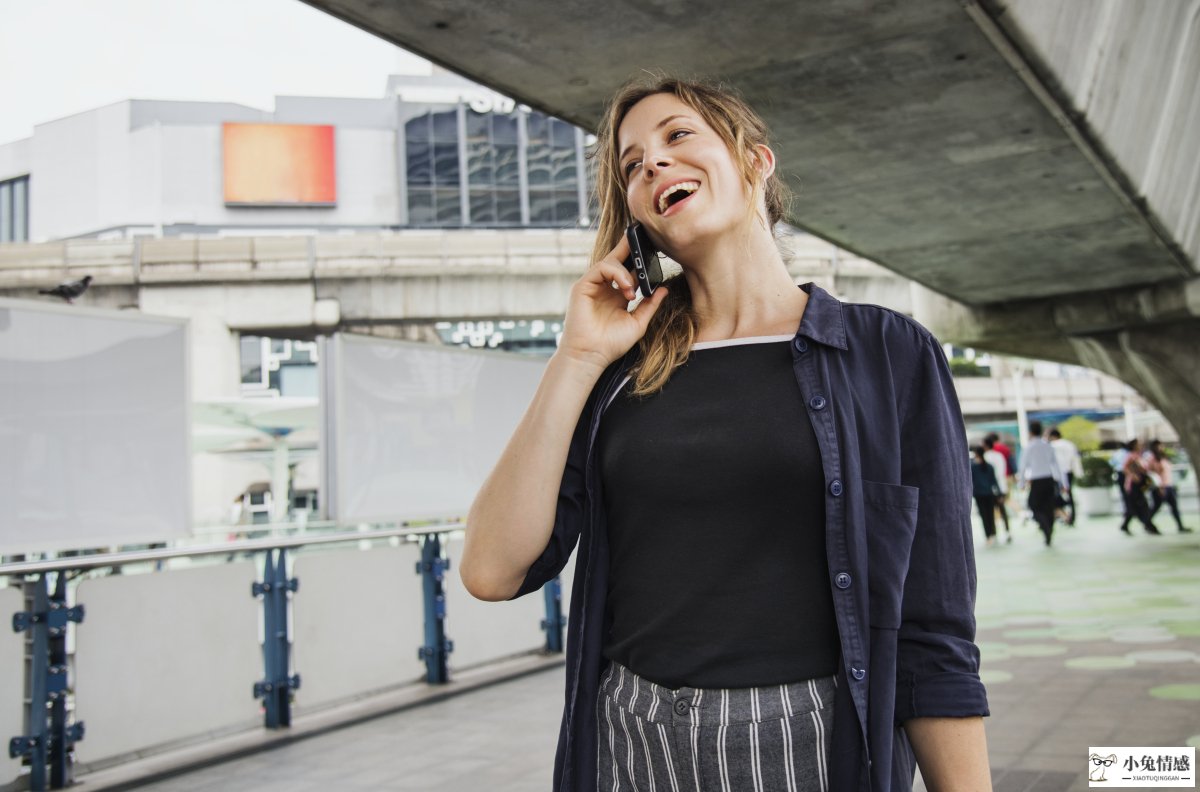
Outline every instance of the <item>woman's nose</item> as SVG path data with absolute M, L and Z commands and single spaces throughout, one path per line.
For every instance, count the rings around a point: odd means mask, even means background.
M 673 163 L 667 155 L 652 154 L 644 159 L 643 172 L 647 178 L 653 178 L 657 172 L 668 167 Z

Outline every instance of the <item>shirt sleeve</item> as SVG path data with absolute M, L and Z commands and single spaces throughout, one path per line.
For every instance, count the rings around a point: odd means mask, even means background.
M 509 599 L 515 599 L 540 589 L 548 582 L 558 576 L 567 563 L 578 541 L 586 516 L 587 491 L 585 475 L 590 425 L 601 386 L 597 384 L 587 401 L 573 433 L 562 478 L 559 485 L 553 531 L 546 547 L 530 567 L 518 591 Z M 607 381 L 608 375 L 601 377 L 600 383 Z
M 939 344 L 931 337 L 925 337 L 901 417 L 901 477 L 904 484 L 919 488 L 917 523 L 905 585 L 898 640 L 896 723 L 919 717 L 969 717 L 989 714 L 985 689 L 979 677 L 980 654 L 975 642 L 975 617 L 976 574 L 971 529 L 971 484 L 964 424 L 949 367 Z
M 1057 454 L 1051 454 L 1050 461 L 1052 471 L 1052 475 L 1060 487 L 1065 488 L 1069 485 L 1065 470 L 1062 469 L 1057 460 Z

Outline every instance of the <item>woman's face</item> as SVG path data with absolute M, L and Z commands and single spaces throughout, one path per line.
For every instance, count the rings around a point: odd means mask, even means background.
M 754 216 L 747 211 L 747 202 L 755 197 L 736 161 L 719 135 L 690 107 L 672 94 L 655 94 L 641 100 L 629 110 L 618 129 L 617 142 L 620 152 L 619 169 L 625 180 L 627 203 L 632 217 L 646 226 L 668 254 L 677 259 L 698 244 L 752 221 Z

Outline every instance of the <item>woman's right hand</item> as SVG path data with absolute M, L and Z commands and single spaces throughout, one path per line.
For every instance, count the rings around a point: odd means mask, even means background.
M 635 278 L 622 264 L 629 254 L 628 242 L 623 234 L 616 247 L 596 265 L 590 267 L 572 286 L 558 352 L 578 361 L 597 366 L 600 371 L 626 353 L 645 333 L 651 318 L 666 297 L 667 289 L 660 285 L 650 298 L 643 299 L 634 311 L 628 311 L 628 305 L 636 296 Z

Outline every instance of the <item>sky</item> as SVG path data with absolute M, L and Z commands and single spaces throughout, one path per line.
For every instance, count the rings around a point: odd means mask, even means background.
M 230 101 L 272 111 L 276 94 L 376 98 L 383 96 L 389 73 L 428 74 L 431 67 L 422 59 L 296 0 L 0 0 L 0 144 L 31 136 L 35 125 L 126 99 Z

